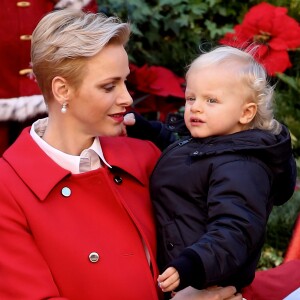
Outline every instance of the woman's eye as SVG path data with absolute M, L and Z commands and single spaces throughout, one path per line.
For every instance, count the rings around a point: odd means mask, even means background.
M 107 85 L 102 88 L 106 91 L 104 92 L 107 92 L 108 93 L 112 91 L 115 87 L 115 85 Z

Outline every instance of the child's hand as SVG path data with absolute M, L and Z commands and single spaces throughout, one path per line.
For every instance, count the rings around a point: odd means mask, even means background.
M 127 133 L 126 126 L 132 126 L 134 125 L 136 121 L 135 119 L 135 115 L 132 113 L 128 113 L 126 114 L 125 114 L 123 122 L 121 125 L 121 131 L 120 136 L 127 136 Z
M 161 288 L 163 292 L 168 292 L 172 291 L 178 287 L 180 282 L 179 274 L 175 268 L 171 267 L 170 267 L 164 271 L 163 274 L 159 275 L 157 280 L 158 282 L 159 287 Z

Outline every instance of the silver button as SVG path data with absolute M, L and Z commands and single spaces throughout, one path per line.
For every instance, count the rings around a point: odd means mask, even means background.
M 61 194 L 65 197 L 69 197 L 71 194 L 71 189 L 67 187 L 63 187 L 61 191 Z
M 98 253 L 97 252 L 93 252 L 89 254 L 89 258 L 90 262 L 94 263 L 98 262 L 98 261 L 100 257 Z

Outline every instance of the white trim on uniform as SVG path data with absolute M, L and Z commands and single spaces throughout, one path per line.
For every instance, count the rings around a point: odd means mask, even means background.
M 47 113 L 47 108 L 45 104 L 44 99 L 42 95 L 34 95 L 32 96 L 27 96 L 15 98 L 4 99 L 0 99 L 0 121 L 24 121 L 37 115 L 41 113 Z

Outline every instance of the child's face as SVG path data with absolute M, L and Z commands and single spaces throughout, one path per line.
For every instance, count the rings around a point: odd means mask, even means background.
M 227 66 L 218 66 L 198 67 L 192 65 L 187 75 L 187 83 L 185 95 L 186 99 L 185 112 L 184 117 L 186 125 L 193 137 L 202 138 L 210 136 L 223 135 L 231 134 L 245 129 L 244 118 L 245 111 L 251 91 L 243 81 L 235 75 L 236 68 L 231 69 Z

